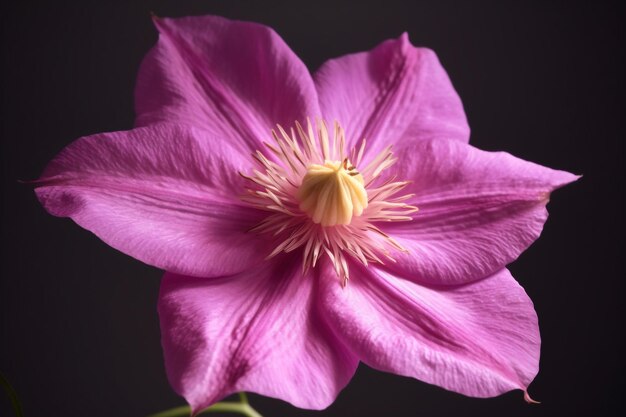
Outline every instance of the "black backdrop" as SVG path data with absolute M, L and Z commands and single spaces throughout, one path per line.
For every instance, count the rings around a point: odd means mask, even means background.
M 625 127 L 624 8 L 617 3 L 552 3 L 347 1 L 336 4 L 314 1 L 144 1 L 129 2 L 77 1 L 71 6 L 52 1 L 36 5 L 26 2 L 2 6 L 2 278 L 0 282 L 0 369 L 14 384 L 28 416 L 141 416 L 184 403 L 169 388 L 163 368 L 156 304 L 161 272 L 117 252 L 68 220 L 51 217 L 39 206 L 30 187 L 16 180 L 36 178 L 48 161 L 71 140 L 90 133 L 127 129 L 133 126 L 133 90 L 138 64 L 157 37 L 148 14 L 176 16 L 210 13 L 268 24 L 278 32 L 313 71 L 327 58 L 367 49 L 406 30 L 414 43 L 435 49 L 464 103 L 472 130 L 471 143 L 482 149 L 508 151 L 527 160 L 585 175 L 582 180 L 555 193 L 549 206 L 551 216 L 540 239 L 510 267 L 536 304 L 543 338 L 541 369 L 529 392 L 544 403 L 535 407 L 525 404 L 519 391 L 493 399 L 470 399 L 414 380 L 373 371 L 363 366 L 335 403 L 323 413 L 299 410 L 277 400 L 252 396 L 252 402 L 266 417 L 311 416 L 506 416 L 613 415 L 623 408 L 624 348 L 623 184 Z M 11 415 L 8 401 L 0 392 L 0 416 Z

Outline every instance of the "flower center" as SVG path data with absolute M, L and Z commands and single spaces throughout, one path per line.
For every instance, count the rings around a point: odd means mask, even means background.
M 308 214 L 314 223 L 324 226 L 349 225 L 353 216 L 360 216 L 367 205 L 367 193 L 365 189 L 363 176 L 349 162 L 347 158 L 342 161 L 325 161 L 324 165 L 312 164 L 308 166 L 306 174 L 303 179 L 297 194 L 300 209 Z
M 268 213 L 267 217 L 250 231 L 267 234 L 276 246 L 267 258 L 301 249 L 303 272 L 314 267 L 322 256 L 328 256 L 342 284 L 346 284 L 349 278 L 349 257 L 366 266 L 371 263 L 395 262 L 390 251 L 407 251 L 377 225 L 386 223 L 412 220 L 411 214 L 417 212 L 417 207 L 405 203 L 412 195 L 398 195 L 408 182 L 395 180 L 395 176 L 382 174 L 397 161 L 389 146 L 376 156 L 370 157 L 365 156 L 365 139 L 347 151 L 344 132 L 339 124 L 335 123 L 333 136 L 329 132 L 326 123 L 320 120 L 315 126 L 308 119 L 305 127 L 296 122 L 289 133 L 279 125 L 272 133 L 274 143 L 265 143 L 270 156 L 258 151 L 252 155 L 258 166 L 250 175 L 240 174 L 250 182 L 246 195 L 240 198 L 255 207 Z M 367 161 L 359 171 L 362 161 Z

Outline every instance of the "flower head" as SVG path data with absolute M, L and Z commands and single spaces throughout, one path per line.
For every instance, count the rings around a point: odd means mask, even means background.
M 469 130 L 460 100 L 433 51 L 412 46 L 406 35 L 384 42 L 372 50 L 327 61 L 313 76 L 278 36 L 266 26 L 209 16 L 177 19 L 155 19 L 161 38 L 142 63 L 136 90 L 137 127 L 130 131 L 99 134 L 79 139 L 60 153 L 49 165 L 36 185 L 38 198 L 51 214 L 69 217 L 117 249 L 166 271 L 159 300 L 163 347 L 169 382 L 197 411 L 231 393 L 245 390 L 283 399 L 299 407 L 319 409 L 328 406 L 353 375 L 359 361 L 381 370 L 409 376 L 470 396 L 485 397 L 528 387 L 538 369 L 540 339 L 533 304 L 505 267 L 539 236 L 547 216 L 545 206 L 552 190 L 577 179 L 571 174 L 546 168 L 505 154 L 480 151 L 468 144 Z

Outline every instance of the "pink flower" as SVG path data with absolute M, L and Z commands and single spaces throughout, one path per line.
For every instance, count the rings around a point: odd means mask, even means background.
M 413 377 L 469 396 L 490 397 L 515 389 L 526 390 L 538 370 L 540 339 L 533 304 L 505 267 L 539 236 L 547 216 L 545 207 L 551 191 L 578 178 L 501 153 L 484 152 L 468 145 L 469 129 L 460 100 L 433 51 L 412 46 L 406 36 L 384 42 L 372 50 L 330 60 L 312 75 L 274 31 L 262 25 L 207 16 L 177 19 L 155 19 L 161 38 L 142 63 L 136 91 L 137 126 L 134 130 L 94 135 L 79 139 L 60 153 L 47 167 L 35 190 L 41 202 L 53 215 L 69 217 L 118 250 L 165 270 L 159 304 L 165 361 L 171 385 L 198 411 L 232 392 L 250 391 L 288 401 L 299 408 L 325 409 L 353 376 L 359 361 L 380 370 Z

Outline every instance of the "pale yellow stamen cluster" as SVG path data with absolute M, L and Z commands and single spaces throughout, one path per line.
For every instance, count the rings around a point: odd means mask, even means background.
M 281 240 L 267 258 L 272 257 L 281 252 L 289 252 L 303 248 L 303 270 L 313 267 L 324 253 L 329 257 L 344 286 L 350 276 L 345 254 L 348 254 L 366 266 L 369 262 L 384 263 L 383 258 L 395 262 L 388 249 L 406 251 L 402 246 L 373 223 L 412 220 L 411 214 L 417 211 L 417 207 L 404 203 L 413 195 L 395 195 L 408 184 L 390 177 L 383 181 L 379 180 L 381 173 L 396 162 L 389 147 L 372 159 L 362 170 L 358 169 L 364 157 L 365 139 L 347 155 L 345 151 L 345 138 L 343 129 L 335 122 L 332 140 L 324 121 L 318 123 L 316 135 L 312 123 L 307 120 L 306 130 L 297 122 L 289 134 L 281 126 L 277 126 L 278 132 L 272 131 L 275 144 L 265 144 L 274 156 L 269 158 L 259 151 L 252 155 L 261 170 L 254 170 L 252 176 L 241 174 L 253 184 L 242 199 L 271 214 L 262 222 L 253 228 L 255 232 L 270 233 Z
M 348 159 L 341 161 L 325 161 L 324 165 L 314 164 L 309 166 L 297 193 L 297 197 L 300 202 L 299 208 L 310 215 L 313 222 L 324 226 L 349 225 L 353 216 L 360 216 L 367 205 L 367 193 L 365 189 L 363 176 L 357 171 L 355 167 L 349 164 Z

